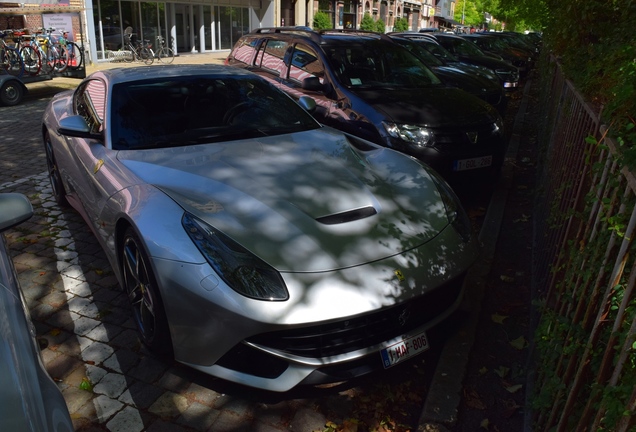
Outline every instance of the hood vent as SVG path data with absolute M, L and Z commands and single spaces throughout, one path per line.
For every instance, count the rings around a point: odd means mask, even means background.
M 369 206 L 358 209 L 351 210 L 339 213 L 329 215 L 318 218 L 315 220 L 321 223 L 327 225 L 332 225 L 344 223 L 362 219 L 378 214 L 374 207 Z

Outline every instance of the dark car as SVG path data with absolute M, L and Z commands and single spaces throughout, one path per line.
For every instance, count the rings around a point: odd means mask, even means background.
M 502 60 L 487 55 L 474 44 L 459 36 L 440 33 L 423 33 L 428 37 L 434 38 L 438 42 L 446 49 L 458 58 L 460 61 L 481 66 L 486 67 L 494 71 L 500 79 L 505 89 L 509 91 L 513 91 L 517 89 L 519 85 L 519 72 L 518 68 Z
M 500 170 L 506 147 L 501 116 L 492 106 L 460 89 L 446 87 L 419 59 L 386 35 L 368 32 L 326 31 L 300 31 L 296 29 L 275 28 L 271 29 L 259 29 L 239 40 L 226 60 L 226 64 L 254 71 L 276 85 L 296 99 L 304 95 L 315 98 L 317 106 L 313 114 L 322 123 L 387 147 L 396 149 L 426 162 L 452 182 L 469 176 L 475 179 L 489 179 Z
M 48 374 L 43 364 L 34 326 L 30 319 L 27 304 L 18 283 L 18 279 L 3 236 L 4 232 L 29 219 L 33 214 L 33 209 L 27 197 L 17 193 L 0 193 L 0 356 L 1 360 L 0 375 L 0 431 L 72 432 L 74 430 L 67 406 L 60 389 Z
M 456 65 L 446 63 L 434 55 L 427 49 L 426 44 L 437 44 L 429 38 L 423 36 L 418 38 L 411 38 L 402 36 L 398 34 L 389 35 L 399 44 L 405 47 L 429 67 L 442 82 L 448 86 L 456 87 L 476 96 L 492 105 L 504 116 L 507 103 L 506 95 L 497 77 L 489 74 L 487 75 L 468 65 L 462 66 L 462 64 Z
M 519 69 L 520 75 L 525 76 L 533 66 L 534 61 L 533 57 L 534 53 L 526 48 L 521 48 L 513 46 L 505 39 L 490 33 L 474 33 L 476 34 L 462 35 L 461 37 L 477 45 L 483 51 L 487 53 L 493 53 L 499 55 L 503 59 Z

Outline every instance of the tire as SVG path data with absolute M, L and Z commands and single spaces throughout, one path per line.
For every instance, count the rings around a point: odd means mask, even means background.
M 154 56 L 150 49 L 146 48 L 147 47 L 142 47 L 139 52 L 139 55 L 142 62 L 147 65 L 151 65 L 154 61 Z
M 157 56 L 159 61 L 163 63 L 170 64 L 174 61 L 174 51 L 170 48 L 166 47 L 162 47 L 159 51 Z
M 0 88 L 0 105 L 9 106 L 14 106 L 20 103 L 23 97 L 24 93 L 24 89 L 20 82 L 16 80 L 11 79 L 4 82 Z
M 67 66 L 69 70 L 76 70 L 83 66 L 84 62 L 84 56 L 81 48 L 76 44 L 72 42 L 67 42 L 67 47 L 68 59 Z
M 68 63 L 68 53 L 65 47 L 61 46 L 55 46 L 53 53 L 57 60 L 54 67 L 55 72 L 59 73 L 63 72 L 67 69 Z
M 36 49 L 29 45 L 26 45 L 20 49 L 20 55 L 24 63 L 25 71 L 28 75 L 34 76 L 39 74 L 42 66 L 42 60 L 40 54 Z
M 172 356 L 172 344 L 167 319 L 150 260 L 142 242 L 133 228 L 128 227 L 124 234 L 120 252 L 120 258 L 124 288 L 131 305 L 133 318 L 139 332 L 142 342 L 155 353 L 164 356 Z
M 123 49 L 125 50 L 122 51 L 126 51 L 126 54 L 122 56 L 123 60 L 127 63 L 130 63 L 134 61 L 135 55 L 133 51 Z
M 46 156 L 48 175 L 52 190 L 52 193 L 55 200 L 60 207 L 68 207 L 69 205 L 66 196 L 66 192 L 60 175 L 60 171 L 57 165 L 49 133 L 46 131 L 43 138 Z

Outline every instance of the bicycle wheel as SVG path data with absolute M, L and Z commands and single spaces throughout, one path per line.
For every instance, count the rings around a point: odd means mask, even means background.
M 25 45 L 20 50 L 20 55 L 24 63 L 25 70 L 27 74 L 34 76 L 39 74 L 42 66 L 42 62 L 40 54 L 36 49 L 29 45 Z
M 154 61 L 154 56 L 152 52 L 149 48 L 143 47 L 139 49 L 139 56 L 141 61 L 147 65 L 151 65 Z
M 162 47 L 159 51 L 157 56 L 159 61 L 163 63 L 170 64 L 174 61 L 174 51 L 170 48 L 166 47 Z
M 67 65 L 68 69 L 72 70 L 76 70 L 82 66 L 84 62 L 84 57 L 82 49 L 76 44 L 72 42 L 67 42 L 67 47 L 66 45 L 68 56 L 68 60 Z
M 54 67 L 55 72 L 60 73 L 66 70 L 68 65 L 68 53 L 66 48 L 62 46 L 52 46 L 53 53 L 57 60 Z
M 122 54 L 121 59 L 128 63 L 132 62 L 135 58 L 135 54 L 133 51 L 124 49 L 119 50 L 125 52 L 125 54 Z
M 9 48 L 10 49 L 4 49 L 2 55 L 2 66 L 6 71 L 9 74 L 13 76 L 20 77 L 24 74 L 24 63 L 22 59 L 19 54 L 18 50 Z

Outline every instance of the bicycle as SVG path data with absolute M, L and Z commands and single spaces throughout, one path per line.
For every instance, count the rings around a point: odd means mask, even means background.
M 162 63 L 171 64 L 174 60 L 175 55 L 173 49 L 169 47 L 165 46 L 165 40 L 160 34 L 156 37 L 158 48 L 156 55 L 157 59 Z
M 14 30 L 13 37 L 15 42 L 15 46 L 19 51 L 21 57 L 24 63 L 25 71 L 28 75 L 34 76 L 40 73 L 42 65 L 41 52 L 32 45 L 28 35 L 25 30 Z
M 66 31 L 64 31 L 58 41 L 59 46 L 66 51 L 67 63 L 67 68 L 71 70 L 76 70 L 82 66 L 84 62 L 84 56 L 83 49 L 78 45 L 74 42 L 68 40 Z
M 7 44 L 4 37 L 14 34 L 10 31 L 0 31 L 0 60 L 2 68 L 9 74 L 13 76 L 20 77 L 24 74 L 24 62 L 18 49 Z
M 65 50 L 61 48 L 52 35 L 55 30 L 54 28 L 49 28 L 45 29 L 39 29 L 34 32 L 34 34 L 29 42 L 30 46 L 39 53 L 40 61 L 40 69 L 36 73 L 40 73 L 40 70 L 45 74 L 49 74 L 53 72 L 62 72 L 67 68 L 68 62 L 68 56 Z
M 149 47 L 151 46 L 148 40 L 144 40 L 144 44 L 137 41 L 135 33 L 125 33 L 124 38 L 125 46 L 121 49 L 131 53 L 123 58 L 125 62 L 140 61 L 148 65 L 152 64 L 154 61 L 154 54 Z

